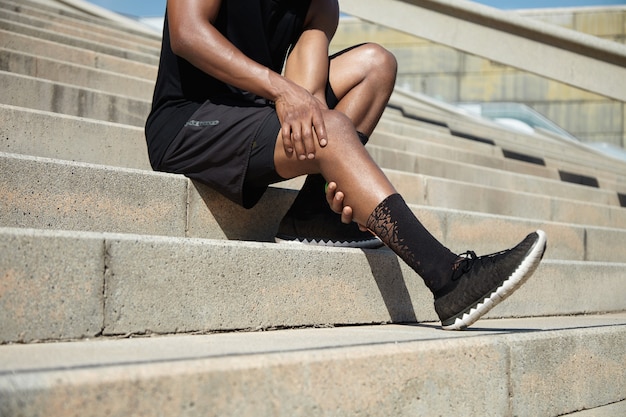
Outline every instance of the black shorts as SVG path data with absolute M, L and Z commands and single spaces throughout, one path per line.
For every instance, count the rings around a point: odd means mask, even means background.
M 183 174 L 190 178 L 208 185 L 238 204 L 246 208 L 252 208 L 263 195 L 269 185 L 284 180 L 275 170 L 274 157 L 276 143 L 281 126 L 274 107 L 266 102 L 252 102 L 233 96 L 205 102 L 190 118 L 168 147 L 158 170 Z M 339 101 L 328 82 L 325 93 L 328 107 L 333 109 Z M 349 48 L 332 56 L 331 59 L 351 49 Z
M 251 102 L 242 98 L 231 97 L 224 99 L 207 101 L 192 115 L 170 144 L 164 154 L 159 170 L 168 172 L 179 173 L 210 186 L 235 202 L 247 208 L 254 206 L 271 183 L 282 179 L 275 174 L 273 159 L 273 153 L 280 125 L 275 109 L 270 105 Z M 252 170 L 248 169 L 250 158 L 260 163 L 254 164 Z M 245 178 L 254 175 L 254 181 Z M 268 155 L 271 147 L 271 159 Z

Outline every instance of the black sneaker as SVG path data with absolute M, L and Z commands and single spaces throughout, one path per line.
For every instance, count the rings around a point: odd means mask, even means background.
M 329 208 L 313 213 L 297 216 L 289 212 L 285 216 L 280 223 L 275 239 L 276 243 L 283 243 L 287 242 L 323 246 L 341 247 L 362 248 L 368 248 L 373 249 L 381 247 L 383 244 L 379 238 L 369 232 L 365 232 L 361 231 L 356 223 L 345 224 L 341 222 L 341 215 L 333 212 Z
M 442 323 L 442 328 L 446 330 L 463 330 L 475 322 L 482 316 L 510 295 L 526 281 L 533 273 L 539 264 L 546 249 L 546 236 L 543 231 L 539 230 L 528 235 L 523 241 L 513 248 L 489 255 L 478 257 L 471 251 L 466 252 L 455 264 L 451 283 L 435 293 L 435 309 Z

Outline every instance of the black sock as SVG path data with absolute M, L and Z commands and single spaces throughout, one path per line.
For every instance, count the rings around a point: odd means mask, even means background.
M 323 210 L 331 210 L 325 198 L 325 187 L 326 181 L 321 174 L 312 174 L 307 176 L 306 180 L 289 210 L 290 215 L 297 218 L 304 219 L 318 213 Z
M 421 276 L 429 289 L 434 293 L 446 285 L 451 278 L 452 266 L 457 259 L 456 255 L 438 241 L 421 223 L 415 216 L 399 194 L 393 194 L 380 203 L 372 213 L 369 218 L 366 226 L 374 233 L 415 271 Z

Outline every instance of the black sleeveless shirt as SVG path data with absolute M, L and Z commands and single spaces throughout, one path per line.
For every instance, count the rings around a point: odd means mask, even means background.
M 171 49 L 168 18 L 166 12 L 159 69 L 153 99 L 152 108 L 146 124 L 146 136 L 150 158 L 153 167 L 159 163 L 168 145 L 196 110 L 206 101 L 218 96 L 235 95 L 248 100 L 256 100 L 258 97 L 217 80 L 195 67 L 187 61 L 175 55 Z M 215 26 L 222 34 L 248 57 L 280 74 L 287 54 L 302 32 L 304 22 L 311 0 L 222 0 Z M 212 45 L 202 45 L 204 49 Z

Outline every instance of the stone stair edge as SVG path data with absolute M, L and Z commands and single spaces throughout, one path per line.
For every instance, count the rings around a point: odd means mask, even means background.
M 145 150 L 145 141 L 141 127 L 90 119 L 9 105 L 0 105 L 0 109 L 4 109 L 8 113 L 7 117 L 24 115 L 24 122 L 19 124 L 15 129 L 22 129 L 21 125 L 28 125 L 27 121 L 35 114 L 37 118 L 46 117 L 50 119 L 46 126 L 50 126 L 57 120 L 62 120 L 58 129 L 67 129 L 66 123 L 73 123 L 80 127 L 81 135 L 80 140 L 84 139 L 85 129 L 97 130 L 99 134 L 105 135 L 99 127 L 115 129 L 111 140 L 115 141 L 118 136 L 125 135 L 125 130 L 133 134 L 134 139 L 130 141 L 126 140 L 120 142 L 120 146 L 127 147 L 134 143 L 134 154 L 141 154 L 141 159 L 134 158 L 130 153 L 125 151 L 109 155 L 105 165 L 117 166 L 116 161 L 112 156 L 126 157 L 119 166 L 144 169 L 150 169 Z M 49 149 L 44 145 L 38 144 L 35 150 L 13 139 L 14 151 L 6 147 L 11 146 L 11 142 L 5 142 L 5 151 L 18 154 L 26 154 L 32 149 L 32 153 L 61 160 L 77 160 L 90 158 L 81 155 L 79 151 L 80 147 L 69 143 L 63 146 L 70 157 L 62 154 L 63 150 Z M 610 205 L 620 206 L 615 192 L 601 188 L 599 189 L 547 179 L 542 181 L 546 181 L 558 188 L 558 192 L 555 194 L 567 199 L 579 200 L 579 196 L 574 198 L 561 191 L 569 189 L 576 190 L 578 194 L 589 193 L 589 200 L 594 200 L 593 194 L 605 200 L 610 201 Z M 498 175 L 514 178 L 524 174 L 506 171 L 500 174 L 497 168 L 482 167 L 460 162 L 454 162 L 452 164 L 474 170 L 482 170 Z M 407 181 L 410 177 L 418 181 L 417 175 L 425 175 L 401 170 L 387 168 L 383 160 L 385 171 L 395 176 L 402 175 Z M 405 155 L 409 157 L 415 154 L 409 152 L 388 150 L 376 145 L 370 145 L 370 149 L 375 150 L 379 149 L 383 152 L 390 152 L 394 155 Z M 92 163 L 101 164 L 102 152 L 95 152 Z M 11 138 L 10 119 L 5 124 L 7 141 Z M 500 188 L 496 185 L 492 186 L 497 189 L 510 189 L 509 184 L 505 183 Z M 17 134 L 26 137 L 33 136 L 25 131 Z M 50 145 L 61 146 L 58 141 L 53 141 Z M 439 158 L 423 157 L 430 161 L 435 161 Z M 96 141 L 98 147 L 105 144 L 101 141 Z M 91 146 L 87 141 L 85 151 Z M 445 179 L 453 180 L 453 178 L 444 176 Z M 19 146 L 26 146 L 20 150 Z M 108 133 L 107 138 L 112 137 Z
M 473 132 L 470 136 L 479 138 L 493 142 L 495 146 L 524 154 L 528 153 L 529 140 L 538 147 L 537 148 L 531 147 L 542 157 L 551 157 L 557 160 L 562 159 L 562 154 L 560 150 L 562 147 L 562 143 L 544 135 L 526 135 L 522 133 L 512 131 L 490 123 L 473 118 L 463 119 L 458 119 L 446 117 L 444 122 L 451 135 L 456 135 L 466 133 Z M 625 164 L 620 161 L 607 158 L 591 150 L 587 149 L 576 148 L 576 152 L 583 155 L 582 162 L 587 158 L 599 159 L 605 163 L 609 163 L 618 173 L 622 172 Z M 411 113 L 409 112 L 401 118 L 410 124 L 411 123 Z M 519 137 L 524 137 L 524 146 L 519 145 Z M 399 117 L 395 115 L 390 115 L 391 119 Z
M 581 166 L 572 162 L 550 158 L 545 158 L 545 166 L 503 157 L 491 157 L 494 163 L 482 163 L 467 157 L 472 154 L 464 151 L 461 158 L 444 159 L 436 155 L 423 155 L 411 149 L 398 148 L 393 145 L 387 146 L 377 141 L 375 143 L 368 145 L 367 149 L 380 150 L 407 158 L 418 158 L 438 159 L 448 162 L 452 162 L 474 166 L 484 169 L 492 169 L 499 170 L 511 175 L 531 175 L 540 180 L 556 180 L 566 184 L 567 182 L 561 178 L 562 173 L 584 176 L 596 181 L 599 186 L 590 188 L 615 190 L 615 192 L 626 193 L 626 175 L 621 172 L 607 171 L 603 167 L 596 165 Z M 576 184 L 571 182 L 568 184 Z
M 392 172 L 396 175 L 421 175 L 453 181 L 465 182 L 481 186 L 489 186 L 500 189 L 517 190 L 533 193 L 531 189 L 540 190 L 556 197 L 575 200 L 597 198 L 601 204 L 620 206 L 618 195 L 620 189 L 615 183 L 600 183 L 599 187 L 590 187 L 561 180 L 556 173 L 553 177 L 536 176 L 531 173 L 473 164 L 469 162 L 457 161 L 450 161 L 435 157 L 419 155 L 403 151 L 397 151 L 375 145 L 368 145 L 371 155 L 386 172 Z M 471 177 L 468 172 L 474 175 L 481 173 L 486 175 L 477 179 Z M 532 180 L 534 184 L 526 183 L 524 179 Z M 490 179 L 488 175 L 494 175 Z
M 62 62 L 74 63 L 88 67 L 102 69 L 116 73 L 127 74 L 135 74 L 136 77 L 152 81 L 156 80 L 157 68 L 155 64 L 149 64 L 105 54 L 82 48 L 64 44 L 49 40 L 0 29 L 0 44 L 4 47 L 18 51 L 35 51 L 38 56 L 46 57 L 55 59 L 59 57 Z
M 499 148 L 499 149 L 539 158 L 544 161 L 545 167 L 559 169 L 564 164 L 576 165 L 576 171 L 583 171 L 580 173 L 587 173 L 592 176 L 597 175 L 594 171 L 600 162 L 605 172 L 608 168 L 607 174 L 610 178 L 614 176 L 623 176 L 624 168 L 624 162 L 604 156 L 590 150 L 577 152 L 582 156 L 572 158 L 563 156 L 558 149 L 564 149 L 561 147 L 548 153 L 542 148 L 532 148 L 531 152 L 526 145 L 520 145 L 515 142 L 503 143 L 496 140 L 492 146 Z M 507 158 L 507 161 L 523 163 L 515 159 Z M 457 135 L 457 133 L 451 132 L 451 136 L 463 137 Z M 469 142 L 476 141 L 469 139 L 463 139 Z M 538 167 L 543 165 L 537 165 Z
M 86 88 L 111 94 L 151 101 L 154 88 L 154 82 L 146 79 L 79 64 L 71 63 L 46 57 L 42 57 L 24 52 L 0 47 L 0 59 L 7 58 L 9 63 L 9 73 L 25 75 L 62 84 L 70 85 L 81 88 Z M 24 65 L 16 64 L 16 60 L 24 63 Z
M 11 10 L 7 8 L 0 8 L 0 19 L 7 20 L 35 28 L 39 28 L 44 27 L 46 31 L 64 35 L 78 40 L 79 39 L 85 42 L 91 42 L 95 44 L 106 45 L 111 48 L 123 50 L 139 55 L 154 56 L 158 57 L 160 51 L 160 47 L 150 47 L 135 41 L 125 41 L 123 36 L 108 34 L 103 34 L 98 31 L 94 31 L 89 28 L 66 24 L 55 19 L 48 19 L 19 11 Z
M 123 79 L 127 78 L 142 83 L 148 83 L 153 85 L 155 80 L 151 80 L 125 73 L 91 66 L 79 63 L 70 62 L 49 57 L 32 54 L 27 51 L 18 50 L 8 47 L 0 46 L 0 51 L 23 56 L 45 63 L 49 63 L 49 62 L 75 68 L 79 70 L 84 71 L 107 74 L 112 77 Z M 74 85 L 69 83 L 65 83 L 69 85 Z M 151 96 L 148 100 L 152 100 Z M 15 72 L 17 74 L 21 73 Z M 40 76 L 39 76 L 41 78 L 45 78 Z
M 442 415 L 560 415 L 621 401 L 626 378 L 620 368 L 626 337 L 623 316 L 599 316 L 595 325 L 575 326 L 578 320 L 584 322 L 588 318 L 568 319 L 575 328 L 564 327 L 531 331 L 544 319 L 491 321 L 481 333 L 445 336 L 430 327 L 384 326 L 352 328 L 286 330 L 260 333 L 177 337 L 20 346 L 0 346 L 14 364 L 26 356 L 56 356 L 59 366 L 11 373 L 11 365 L 3 365 L 0 385 L 4 395 L 3 409 L 33 415 L 44 409 L 71 416 L 99 410 L 101 415 L 128 410 L 147 412 L 152 410 L 175 416 L 183 410 L 194 415 L 289 415 L 316 416 L 332 411 L 338 415 L 353 415 L 360 410 L 375 415 L 412 415 L 435 412 Z M 424 392 L 424 387 L 433 384 L 450 387 L 455 394 L 455 401 L 442 401 L 439 394 Z M 451 378 L 449 367 L 441 363 L 464 363 L 463 378 Z M 233 354 L 210 355 L 216 348 L 214 343 L 226 344 Z M 240 354 L 234 346 L 257 348 L 259 353 Z M 163 394 L 161 402 L 143 394 L 147 391 Z M 223 395 L 205 395 L 217 385 Z M 245 402 L 223 400 L 240 397 L 247 397 Z M 97 361 L 113 354 L 104 366 Z M 300 341 L 315 341 L 319 347 L 311 346 Z M 600 370 L 592 376 L 587 372 L 591 367 Z M 599 392 L 598 387 L 610 387 Z
M 123 95 L 111 94 L 89 88 L 75 86 L 67 84 L 45 80 L 40 78 L 0 71 L 0 85 L 7 86 L 6 93 L 0 99 L 1 103 L 14 106 L 59 113 L 100 120 L 108 121 L 136 126 L 144 126 L 151 104 L 151 100 L 141 100 Z M 33 94 L 27 96 L 19 93 L 25 90 L 31 91 Z
M 64 13 L 59 9 L 48 8 L 44 5 L 32 3 L 25 0 L 21 0 L 19 4 L 11 0 L 1 0 L 0 4 L 13 7 L 18 7 L 21 13 L 42 15 L 48 18 L 53 19 L 71 26 L 81 26 L 89 30 L 113 36 L 123 34 L 126 39 L 130 42 L 137 42 L 146 46 L 150 46 L 160 48 L 160 39 L 158 33 L 155 32 L 155 36 L 150 37 L 145 33 L 130 33 L 128 27 L 112 27 L 109 21 L 97 18 L 93 19 L 89 15 Z
M 21 3 L 56 14 L 67 17 L 92 23 L 98 25 L 112 28 L 112 30 L 127 32 L 132 32 L 135 36 L 151 38 L 158 41 L 160 37 L 159 33 L 148 32 L 142 27 L 138 30 L 126 24 L 120 24 L 120 23 L 103 17 L 95 15 L 88 9 L 81 9 L 66 0 L 62 0 L 59 2 L 52 2 L 48 1 L 44 3 L 40 1 L 20 0 Z M 14 0 L 7 0 L 14 4 Z M 8 1 L 4 0 L 5 4 Z
M 187 178 L 180 175 L 163 173 L 139 169 L 127 168 L 118 169 L 112 166 L 66 161 L 61 161 L 49 158 L 35 157 L 24 155 L 0 153 L 1 160 L 5 161 L 6 166 L 5 171 L 11 163 L 16 170 L 19 166 L 47 164 L 49 170 L 54 168 L 60 172 L 67 172 L 67 176 L 60 174 L 59 178 L 66 178 L 45 185 L 45 192 L 42 184 L 34 189 L 40 189 L 40 196 L 49 200 L 50 204 L 61 204 L 66 198 L 79 192 L 79 185 L 90 177 L 89 184 L 100 183 L 102 187 L 111 186 L 113 180 L 116 185 L 112 195 L 107 194 L 107 198 L 101 201 L 95 196 L 90 200 L 96 210 L 106 210 L 105 201 L 118 199 L 118 210 L 128 210 L 143 219 L 144 215 L 139 213 L 143 210 L 147 213 L 160 207 L 164 209 L 169 206 L 166 212 L 182 212 L 183 207 L 176 208 L 173 202 L 153 200 L 159 196 L 170 195 L 170 199 L 177 195 L 174 201 L 182 201 L 188 197 L 179 193 L 188 193 L 183 189 L 191 186 Z M 609 220 L 608 216 L 613 216 L 611 225 L 618 228 L 620 219 L 626 215 L 624 209 L 607 206 L 585 204 L 568 200 L 537 196 L 529 199 L 520 193 L 515 193 L 517 199 L 528 199 L 534 206 L 533 216 L 523 216 L 538 221 L 562 221 L 566 218 L 568 223 L 606 226 Z M 470 184 L 426 177 L 422 176 L 420 182 L 415 184 L 421 191 L 416 195 L 406 195 L 407 201 L 414 204 L 419 202 L 444 207 L 463 209 L 458 202 L 452 201 L 459 196 L 444 197 L 451 200 L 441 204 L 431 201 L 434 197 L 428 196 L 444 185 L 449 188 L 473 189 L 477 192 L 495 193 L 499 194 L 503 192 L 510 194 L 510 191 L 503 191 L 486 187 L 477 188 Z M 26 183 L 31 190 L 34 183 L 24 177 L 16 177 L 10 180 L 5 180 L 5 185 L 17 191 L 15 195 L 16 201 L 10 200 L 6 204 L 17 204 L 21 197 L 20 190 L 25 190 Z M 37 221 L 42 222 L 47 216 L 44 209 L 45 205 L 37 209 L 33 206 L 29 205 L 34 212 L 20 221 L 34 220 L 41 216 Z M 571 208 L 580 206 L 585 209 L 585 213 L 594 215 L 593 222 L 571 221 L 571 215 L 577 220 L 581 215 Z M 560 212 L 560 218 L 555 218 L 553 204 L 567 204 L 570 212 Z M 70 193 L 66 197 L 64 181 L 71 181 L 74 185 Z M 87 214 L 75 218 L 71 215 L 60 220 L 69 222 L 80 221 Z M 510 205 L 497 210 L 490 210 L 495 214 L 512 214 L 504 212 L 511 209 Z M 31 168 L 27 170 L 33 179 L 39 178 L 37 171 Z M 208 204 L 208 199 L 204 197 L 199 197 L 196 206 L 201 207 L 204 199 L 204 204 Z M 279 189 L 273 187 L 274 196 L 284 200 L 287 196 L 280 196 Z M 87 213 L 91 211 L 86 201 L 71 210 L 76 210 L 84 205 Z M 143 223 L 134 223 L 126 225 L 132 228 L 140 227 Z M 75 170 L 82 171 L 85 175 L 76 175 Z M 221 203 L 215 200 L 211 203 L 219 207 Z M 280 204 L 289 204 L 289 197 Z M 147 194 L 141 190 L 151 190 L 155 191 Z M 140 208 L 152 201 L 145 209 Z M 152 223 L 147 216 L 144 221 Z M 159 178 L 158 183 L 151 178 Z M 523 213 L 520 208 L 515 212 Z M 468 210 L 481 212 L 485 210 Z M 209 217 L 204 220 L 213 221 Z M 27 210 L 26 205 L 21 209 Z M 425 192 L 425 197 L 420 195 Z M 518 213 L 515 217 L 521 217 Z M 127 177 L 132 174 L 132 178 Z
M 114 138 L 125 134 L 125 128 L 129 134 L 133 134 L 134 139 L 121 141 L 120 146 L 127 147 L 134 143 L 134 154 L 141 153 L 141 158 L 137 159 L 132 156 L 133 152 L 120 152 L 118 156 L 126 157 L 121 166 L 145 169 L 151 169 L 147 160 L 143 131 L 140 127 L 79 117 L 9 105 L 0 104 L 0 110 L 8 113 L 7 117 L 19 117 L 24 116 L 24 121 L 14 128 L 22 129 L 21 125 L 29 125 L 29 121 L 35 114 L 37 118 L 45 117 L 51 120 L 45 125 L 50 126 L 58 119 L 63 121 L 58 128 L 64 130 L 68 129 L 66 123 L 74 123 L 81 132 L 79 140 L 84 140 L 85 129 L 97 130 L 99 135 L 106 136 L 100 127 L 115 129 L 112 133 Z M 5 147 L 5 151 L 12 151 L 9 153 L 26 154 L 31 149 L 33 153 L 61 160 L 80 160 L 81 154 L 77 151 L 81 148 L 70 143 L 65 146 L 66 152 L 73 154 L 70 158 L 53 149 L 49 149 L 38 142 L 36 150 L 22 144 L 22 140 L 15 139 L 11 141 L 17 150 L 13 151 Z M 592 195 L 601 195 L 614 200 L 611 204 L 618 205 L 617 197 L 613 191 L 600 188 L 598 189 L 567 183 L 561 181 L 546 179 L 538 179 L 538 181 L 548 181 L 558 187 L 558 190 L 565 190 L 569 189 L 588 192 Z M 462 162 L 454 161 L 450 163 L 473 170 L 480 170 L 498 175 L 515 178 L 526 175 L 514 172 L 502 171 L 497 168 L 484 167 Z M 411 157 L 416 154 L 405 151 L 390 150 L 377 145 L 369 145 L 370 149 L 375 150 L 379 149 L 383 152 L 390 152 L 394 155 L 404 155 Z M 398 175 L 403 175 L 407 178 L 415 178 L 416 173 L 408 171 L 389 168 L 383 165 L 386 171 Z M 10 119 L 5 124 L 7 140 L 11 140 Z M 102 153 L 95 153 L 92 163 L 102 163 L 101 159 Z M 110 155 L 105 165 L 117 166 Z M 97 142 L 96 145 L 105 145 L 101 140 L 86 142 L 85 146 L 90 146 L 90 142 Z M 20 134 L 28 139 L 33 135 L 25 131 Z M 440 158 L 425 156 L 426 160 L 438 161 Z M 59 142 L 54 140 L 50 145 L 58 146 Z M 26 146 L 23 150 L 19 150 L 19 146 Z M 10 146 L 11 142 L 5 142 L 6 146 Z M 111 138 L 111 134 L 106 134 L 107 138 Z M 505 188 L 510 188 L 507 183 Z M 87 160 L 90 157 L 82 157 Z M 442 177 L 448 179 L 453 179 L 448 177 Z
M 577 155 L 572 158 L 565 159 L 561 153 L 557 152 L 545 153 L 543 148 L 532 149 L 539 155 L 537 155 L 544 163 L 544 165 L 538 165 L 523 161 L 510 158 L 504 155 L 504 148 L 508 151 L 516 151 L 524 155 L 534 156 L 532 151 L 528 153 L 528 148 L 515 143 L 510 145 L 496 143 L 492 145 L 479 142 L 456 136 L 451 131 L 448 135 L 440 133 L 438 135 L 444 140 L 452 140 L 447 146 L 452 148 L 465 147 L 462 143 L 465 142 L 473 147 L 477 144 L 481 146 L 474 149 L 473 152 L 478 154 L 485 153 L 502 158 L 506 161 L 523 163 L 555 169 L 559 169 L 559 163 L 563 163 L 576 164 L 580 162 L 584 163 L 586 169 L 597 169 L 600 165 L 605 171 L 608 165 L 610 175 L 622 175 L 626 166 L 624 162 L 607 157 L 591 149 L 575 149 Z M 384 135 L 390 135 L 397 140 L 404 141 L 410 142 L 415 140 L 425 142 L 437 143 L 437 141 L 424 136 L 428 136 L 428 128 L 420 128 L 421 133 L 419 137 L 415 138 L 402 133 L 394 132 L 391 130 L 387 131 L 384 129 L 393 129 L 383 124 L 384 128 L 380 128 L 374 133 L 382 136 L 377 142 L 384 142 Z M 571 147 L 565 148 L 563 142 L 556 142 L 555 144 L 560 150 L 566 149 L 571 152 Z M 487 150 L 492 147 L 492 151 Z
M 0 17 L 0 29 L 16 32 L 20 34 L 55 42 L 95 52 L 111 55 L 119 58 L 123 58 L 137 61 L 142 63 L 156 65 L 158 62 L 158 56 L 128 50 L 89 40 L 85 40 L 71 36 L 66 34 L 39 28 L 4 19 Z
M 308 251 L 330 253 L 357 252 L 373 253 L 392 252 L 384 247 L 380 249 L 358 249 L 354 248 L 308 245 L 292 243 L 278 243 L 267 241 L 241 240 L 189 235 L 172 235 L 106 231 L 27 227 L 0 226 L 0 234 L 7 236 L 20 236 L 29 237 L 90 239 L 130 241 L 158 242 L 173 244 L 177 243 L 184 244 L 212 244 L 230 247 L 242 246 L 253 248 L 265 247 L 298 251 Z M 551 258 L 548 251 L 543 260 L 557 263 L 598 264 L 626 264 L 626 259 L 610 261 L 581 259 Z M 580 234 L 586 234 L 591 231 L 600 233 L 604 231 L 617 233 L 622 236 L 626 235 L 626 231 L 617 231 L 613 228 L 573 226 L 568 224 L 552 223 L 552 226 L 572 227 L 578 229 Z M 430 212 L 431 208 L 411 205 L 411 207 L 418 216 Z M 537 223 L 536 227 L 526 226 L 527 233 L 539 229 L 545 230 L 548 223 Z M 511 246 L 524 237 L 520 234 L 516 236 L 505 236 Z M 501 216 L 484 215 L 485 218 L 491 217 L 518 220 L 518 219 Z M 502 234 L 500 230 L 496 231 L 491 230 L 489 234 Z M 459 248 L 450 248 L 460 253 L 463 249 Z M 550 235 L 548 235 L 548 248 L 551 243 Z M 456 210 L 446 210 L 456 214 Z M 477 243 L 480 239 L 476 238 L 472 239 Z
M 80 86 L 64 82 L 59 82 L 45 79 L 40 77 L 27 75 L 6 71 L 0 71 L 0 74 L 10 77 L 29 79 L 37 83 L 54 85 L 63 88 L 88 91 L 102 96 L 110 96 L 128 100 L 139 103 L 151 105 L 151 99 L 144 99 L 126 95 L 115 93 L 110 93 L 93 88 Z M 17 105 L 12 105 L 14 107 L 24 107 Z M 118 122 L 118 124 L 127 124 L 122 122 Z M 100 119 L 94 119 L 94 120 L 107 121 Z M 66 113 L 57 113 L 60 114 L 68 114 Z M 90 118 L 87 116 L 81 116 L 83 117 Z M 10 105 L 10 103 L 2 103 Z M 34 109 L 38 111 L 42 109 Z M 140 81 L 145 82 L 145 79 Z M 56 113 L 55 111 L 50 113 Z
M 179 175 L 134 169 L 123 169 L 86 163 L 60 162 L 53 159 L 18 155 L 18 159 L 30 164 L 49 163 L 66 170 L 68 181 L 84 168 L 94 178 L 88 182 L 92 188 L 99 183 L 97 190 L 113 181 L 116 191 L 103 198 L 86 194 L 66 209 L 62 209 L 80 189 L 67 193 L 48 184 L 41 191 L 48 201 L 46 205 L 19 204 L 19 196 L 15 195 L 5 202 L 6 208 L 13 207 L 4 217 L 4 226 L 36 227 L 62 229 L 112 231 L 120 230 L 133 233 L 243 240 L 272 241 L 280 220 L 296 195 L 297 179 L 270 187 L 255 209 L 246 210 L 232 203 L 211 189 Z M 501 249 L 505 233 L 520 234 L 539 227 L 545 229 L 559 244 L 549 246 L 548 255 L 566 259 L 618 259 L 625 250 L 619 243 L 625 233 L 623 229 L 515 217 L 413 204 L 408 204 L 434 235 L 451 245 L 457 242 L 459 250 L 465 250 L 467 245 L 478 246 L 478 250 L 487 253 Z M 114 222 L 107 213 L 119 214 Z M 266 218 L 265 222 L 256 221 L 259 214 Z M 127 182 L 128 174 L 132 174 L 135 178 Z M 57 207 L 67 214 L 62 215 L 57 211 Z M 32 193 L 23 197 L 32 200 Z M 504 236 L 493 233 L 500 230 Z M 31 192 L 33 182 L 28 181 Z M 22 168 L 30 172 L 32 168 Z M 49 166 L 45 171 L 52 172 Z
M 226 242 L 212 240 L 85 232 L 79 233 L 13 229 L 2 231 L 0 259 L 7 270 L 5 286 L 9 294 L 0 313 L 6 325 L 0 331 L 3 343 L 64 340 L 137 334 L 162 334 L 235 331 L 240 330 L 384 323 L 428 322 L 437 320 L 432 307 L 432 296 L 417 275 L 387 250 L 370 251 L 318 248 L 251 242 Z M 626 306 L 621 295 L 626 288 L 623 278 L 624 263 L 545 260 L 532 278 L 509 299 L 489 313 L 485 318 L 530 317 L 589 314 L 626 311 Z M 26 261 L 30 255 L 46 258 L 46 263 L 33 264 Z M 580 300 L 580 294 L 594 295 Z M 588 278 L 590 273 L 597 277 L 592 282 Z

